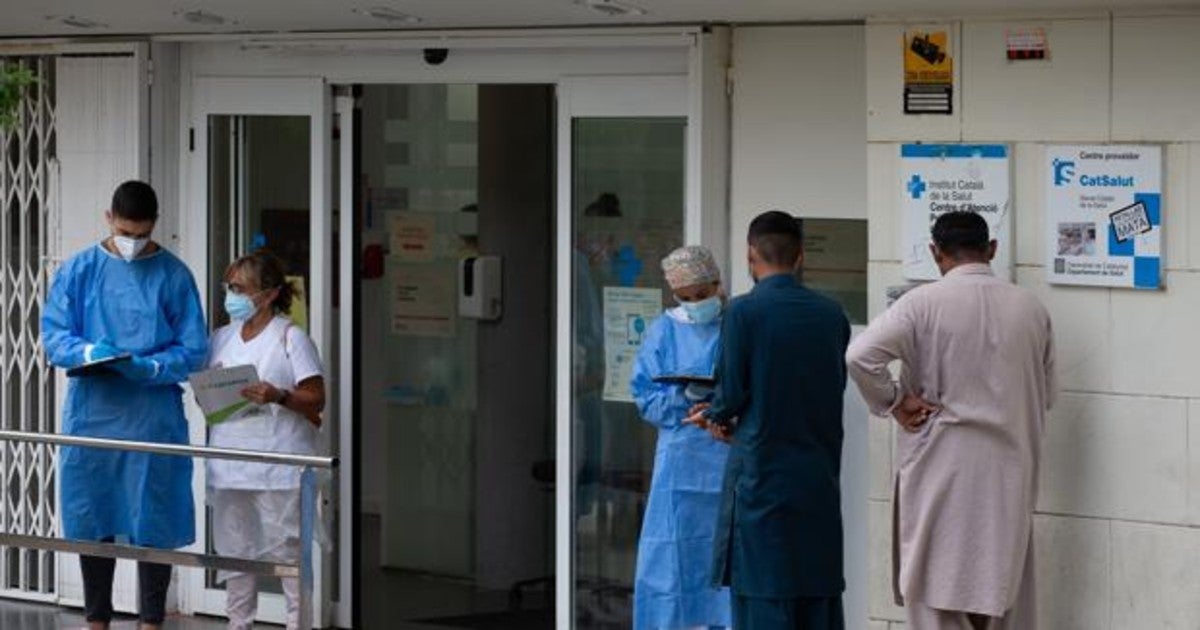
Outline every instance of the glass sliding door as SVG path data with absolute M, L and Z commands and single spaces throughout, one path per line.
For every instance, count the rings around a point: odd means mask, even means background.
M 213 115 L 209 118 L 209 278 L 207 289 L 209 304 L 220 306 L 224 297 L 220 282 L 227 266 L 238 257 L 257 249 L 269 249 L 283 260 L 302 299 L 294 305 L 291 316 L 298 326 L 307 330 L 308 297 L 305 289 L 310 283 L 310 178 L 308 158 L 311 149 L 310 122 L 306 116 L 265 116 Z M 222 308 L 209 308 L 209 319 L 214 329 L 229 322 Z
M 222 287 L 224 271 L 236 257 L 264 247 L 283 258 L 290 281 L 300 292 L 288 316 L 315 341 L 325 369 L 328 400 L 323 429 L 318 440 L 326 452 L 338 427 L 336 390 L 338 363 L 333 343 L 332 252 L 334 213 L 331 197 L 332 135 L 330 109 L 323 82 L 317 79 L 270 79 L 202 78 L 193 83 L 193 116 L 189 136 L 192 191 L 183 248 L 205 300 L 212 330 L 228 323 Z M 224 615 L 225 591 L 212 572 L 192 570 L 185 581 L 185 612 Z M 333 593 L 332 566 L 336 566 L 336 556 L 316 554 L 315 623 L 325 625 L 332 611 L 324 605 Z M 286 609 L 278 580 L 260 578 L 259 621 L 283 623 Z M 209 513 L 205 506 L 204 474 L 200 474 L 195 488 L 199 550 L 213 554 Z M 201 444 L 208 440 L 203 422 L 190 422 L 191 442 Z M 336 506 L 336 492 L 326 498 Z M 204 470 L 204 461 L 197 459 L 197 469 Z
M 288 315 L 299 328 L 308 332 L 308 299 L 306 289 L 310 276 L 310 219 L 309 158 L 311 143 L 309 118 L 305 116 L 209 115 L 209 262 L 207 287 L 209 325 L 214 330 L 230 322 L 221 304 L 224 298 L 222 283 L 228 265 L 242 255 L 260 249 L 268 249 L 280 257 L 298 294 Z M 279 579 L 259 577 L 259 592 L 265 594 L 262 617 L 265 621 L 282 622 L 282 588 Z M 211 536 L 213 526 L 211 510 L 207 510 L 205 553 L 216 553 Z M 215 571 L 209 571 L 204 582 L 207 590 L 224 590 Z
M 361 481 L 356 490 L 363 508 L 358 521 L 361 627 L 552 628 L 552 540 L 553 479 L 545 476 L 553 430 L 551 404 L 553 211 L 553 91 L 549 85 L 380 84 L 363 86 L 358 97 L 362 129 L 355 176 L 364 197 L 358 254 L 366 261 L 354 281 L 359 297 L 353 324 L 358 334 L 357 376 Z M 480 289 L 502 305 L 499 315 L 485 316 L 471 306 L 476 266 L 486 261 L 501 278 L 500 286 Z
M 474 578 L 475 494 L 474 459 L 478 405 L 477 352 L 478 322 L 458 315 L 456 297 L 459 260 L 477 255 L 478 194 L 477 183 L 478 87 L 473 85 L 371 85 L 363 87 L 363 177 L 369 196 L 370 212 L 363 236 L 386 253 L 380 276 L 363 280 L 362 343 L 381 351 L 363 354 L 360 368 L 364 391 L 364 467 L 374 472 L 364 477 L 364 493 L 381 506 L 381 519 L 369 519 L 381 547 L 377 562 L 389 569 L 466 580 Z
M 643 333 L 668 304 L 670 295 L 660 273 L 659 260 L 684 243 L 687 120 L 679 94 L 654 99 L 654 95 L 675 85 L 672 81 L 654 80 L 655 90 L 641 90 L 636 80 L 624 79 L 615 84 L 590 80 L 565 87 L 566 120 L 560 122 L 560 133 L 566 131 L 569 155 L 569 221 L 570 325 L 567 331 L 569 354 L 570 504 L 568 519 L 571 555 L 569 624 L 578 629 L 628 628 L 631 621 L 637 545 L 653 470 L 656 430 L 641 420 L 628 388 L 632 366 Z

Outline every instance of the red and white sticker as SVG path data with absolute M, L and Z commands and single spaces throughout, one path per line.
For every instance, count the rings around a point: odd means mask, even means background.
M 1043 27 L 1030 28 L 1010 29 L 1006 31 L 1006 43 L 1007 59 L 1011 61 L 1034 60 L 1044 60 L 1049 58 L 1047 33 Z

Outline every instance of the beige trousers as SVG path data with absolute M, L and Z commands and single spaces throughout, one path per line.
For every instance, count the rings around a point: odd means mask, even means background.
M 1028 553 L 1019 591 L 1013 605 L 1003 617 L 993 617 L 985 615 L 955 611 L 942 610 L 929 607 L 917 602 L 906 602 L 907 630 L 1037 630 L 1036 595 L 1033 554 Z
M 251 574 L 239 574 L 226 580 L 228 630 L 251 630 L 254 626 L 258 603 L 258 592 L 256 576 Z M 281 580 L 286 602 L 286 629 L 293 630 L 299 626 L 299 580 L 295 578 L 283 578 Z

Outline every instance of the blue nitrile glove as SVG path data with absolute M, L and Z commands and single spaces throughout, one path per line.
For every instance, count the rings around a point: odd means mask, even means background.
M 158 373 L 158 364 L 152 360 L 140 357 L 134 357 L 128 361 L 118 362 L 112 366 L 116 371 L 129 380 L 138 381 L 148 380 L 154 378 Z
M 104 342 L 100 342 L 89 347 L 85 352 L 84 362 L 88 363 L 98 361 L 120 355 L 120 351 Z

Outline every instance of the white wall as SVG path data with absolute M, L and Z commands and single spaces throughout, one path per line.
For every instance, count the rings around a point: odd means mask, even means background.
M 867 194 L 863 183 L 867 159 L 866 151 L 864 26 L 770 26 L 735 28 L 733 40 L 733 65 L 730 248 L 731 283 L 735 294 L 748 290 L 745 235 L 750 221 L 764 210 L 779 209 L 810 218 L 867 219 Z M 846 590 L 844 605 L 848 628 L 861 628 L 867 621 L 867 491 L 868 411 L 855 389 L 848 387 L 845 398 L 845 433 L 842 474 Z
M 146 141 L 140 110 L 145 99 L 137 57 L 131 56 L 61 57 L 56 61 L 56 151 L 60 164 L 60 221 L 58 251 L 64 260 L 110 233 L 103 214 L 109 207 L 113 191 L 122 181 L 146 177 L 145 154 Z M 62 603 L 81 606 L 83 594 L 76 555 L 58 554 L 58 594 Z M 132 563 L 119 563 L 114 590 L 114 607 L 123 612 L 137 611 L 136 574 Z M 61 398 L 65 390 L 65 380 L 60 371 L 57 388 Z
M 736 28 L 733 40 L 733 76 L 730 249 L 732 283 L 735 293 L 750 288 L 744 265 L 746 254 L 745 234 L 750 221 L 761 212 L 778 209 L 805 217 L 867 219 L 863 174 L 866 169 L 866 125 L 862 117 L 866 107 L 864 44 L 864 26 L 773 26 Z
M 141 142 L 136 97 L 138 90 L 137 62 L 134 57 L 115 57 L 64 57 L 57 60 L 56 95 L 57 154 L 61 167 L 61 251 L 64 258 L 108 234 L 104 213 L 109 207 L 113 191 L 122 181 L 143 176 L 140 166 Z
M 1200 305 L 1200 240 L 1200 74 L 1200 16 L 1132 17 L 1098 15 L 1020 22 L 979 19 L 949 21 L 960 38 L 956 46 L 961 101 L 953 117 L 906 117 L 900 114 L 901 24 L 869 23 L 866 34 L 869 118 L 870 301 L 873 315 L 882 310 L 882 289 L 900 281 L 900 265 L 895 232 L 899 186 L 895 174 L 899 141 L 990 141 L 1014 143 L 1016 283 L 1036 291 L 1054 316 L 1063 394 L 1050 417 L 1045 437 L 1039 513 L 1035 520 L 1040 624 L 1047 629 L 1200 628 L 1200 527 L 1200 381 L 1194 359 L 1200 352 L 1195 313 Z M 1040 167 L 1046 143 L 1126 142 L 1164 143 L 1165 290 L 1154 292 L 1048 286 L 1044 278 L 1042 229 L 1044 206 Z M 871 430 L 871 630 L 900 627 L 904 612 L 890 603 L 890 503 L 893 426 L 876 418 Z M 1004 60 L 1004 30 L 1015 25 L 1047 27 L 1051 61 L 1010 64 Z

